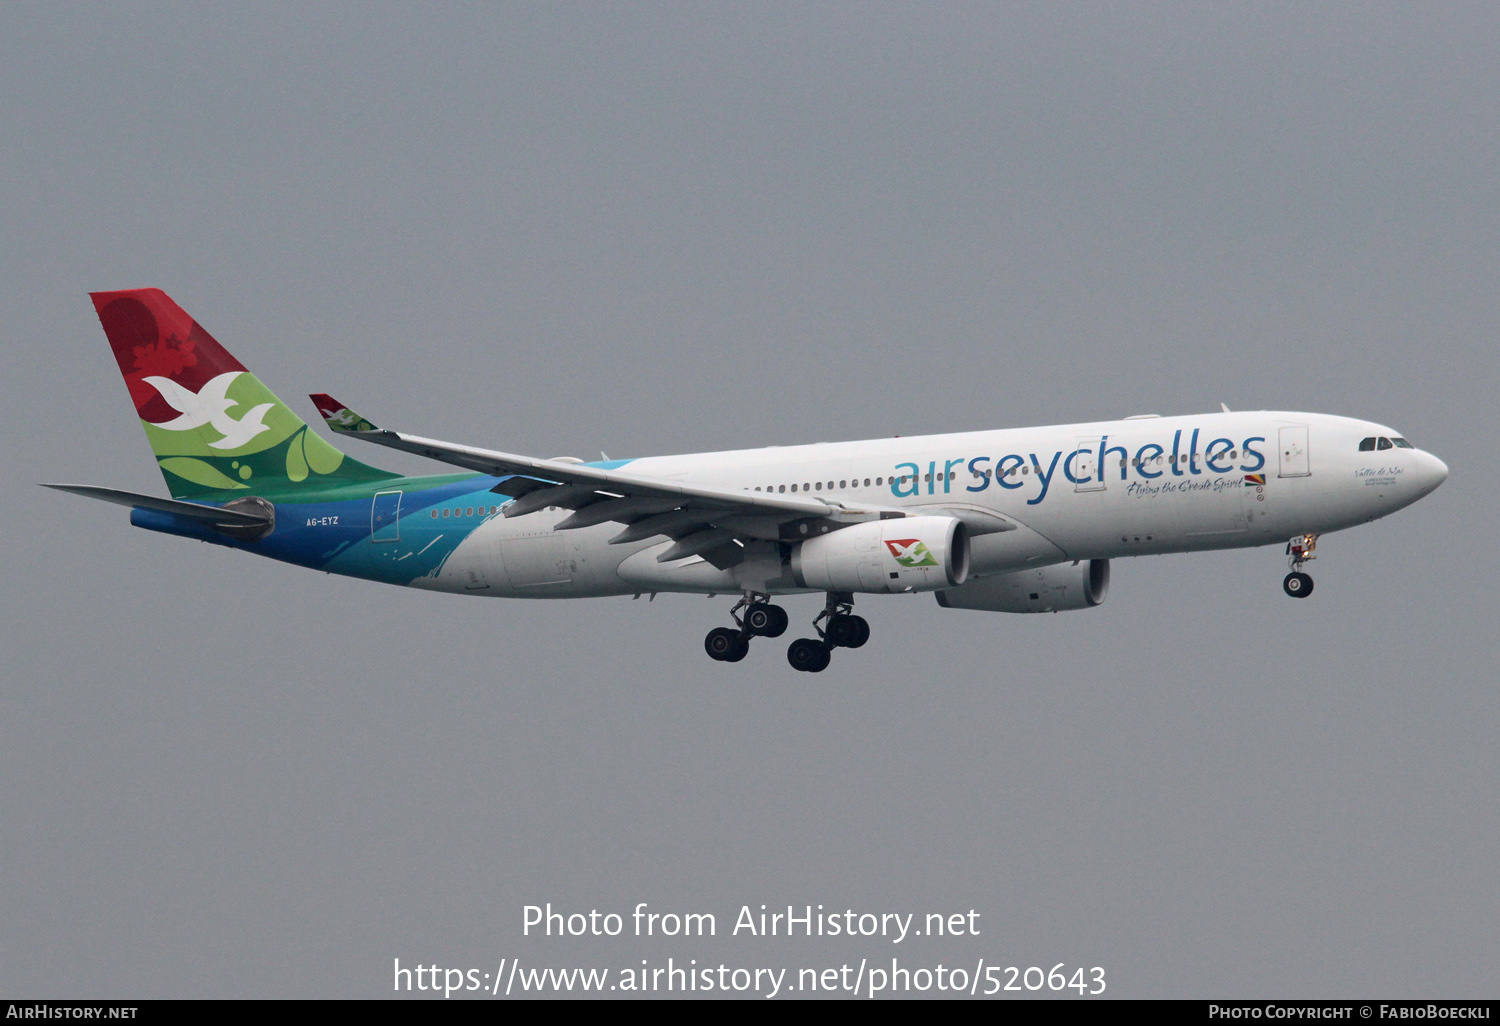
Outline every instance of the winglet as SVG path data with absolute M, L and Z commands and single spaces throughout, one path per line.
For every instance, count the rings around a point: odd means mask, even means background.
M 311 394 L 310 398 L 330 429 L 337 433 L 352 433 L 375 432 L 378 428 L 327 394 Z

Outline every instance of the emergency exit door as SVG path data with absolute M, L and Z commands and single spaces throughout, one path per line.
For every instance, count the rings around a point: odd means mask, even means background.
M 1304 425 L 1280 427 L 1279 432 L 1279 469 L 1278 476 L 1284 478 L 1310 476 L 1310 467 L 1308 449 L 1308 427 Z

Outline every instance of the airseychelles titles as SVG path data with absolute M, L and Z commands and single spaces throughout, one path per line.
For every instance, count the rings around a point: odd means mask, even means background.
M 772 907 L 762 904 L 757 908 L 742 904 L 727 935 L 737 937 L 884 937 L 897 944 L 911 936 L 979 936 L 982 913 L 970 908 L 967 912 L 865 912 L 852 909 L 831 910 L 819 905 Z M 523 906 L 523 936 L 568 937 L 589 936 L 680 937 L 717 936 L 721 921 L 715 913 L 656 911 L 643 901 L 625 915 L 591 909 L 588 913 L 555 911 L 551 903 Z
M 1200 449 L 1201 428 L 1194 428 L 1185 440 L 1183 430 L 1175 431 L 1170 445 L 1152 442 L 1137 446 L 1133 456 L 1122 444 L 1111 445 L 1109 434 L 1080 441 L 1074 448 L 1055 450 L 1049 461 L 1035 453 L 930 460 L 925 471 L 917 462 L 898 463 L 894 468 L 899 474 L 890 478 L 891 493 L 898 498 L 939 493 L 952 494 L 957 477 L 954 467 L 966 467 L 976 482 L 962 489 L 974 493 L 986 491 L 992 484 L 1006 490 L 1023 489 L 1034 482 L 1039 492 L 1025 502 L 1034 506 L 1044 501 L 1059 470 L 1068 482 L 1077 486 L 1097 482 L 1101 487 L 1114 472 L 1123 483 L 1133 475 L 1139 480 L 1132 483 L 1131 494 L 1154 494 L 1159 491 L 1191 491 L 1190 480 L 1203 474 L 1226 475 L 1258 472 L 1266 466 L 1266 458 L 1254 445 L 1266 442 L 1265 436 L 1250 436 L 1238 442 L 1226 437 L 1213 437 Z M 1157 480 L 1177 487 L 1151 486 Z M 1237 476 L 1227 483 L 1239 484 Z

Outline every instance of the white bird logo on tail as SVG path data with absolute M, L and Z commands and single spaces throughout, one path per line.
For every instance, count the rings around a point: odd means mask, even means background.
M 195 393 L 165 377 L 151 376 L 141 379 L 156 388 L 166 402 L 182 415 L 174 419 L 154 426 L 171 431 L 186 431 L 209 424 L 225 437 L 208 444 L 215 449 L 237 450 L 259 434 L 271 429 L 261 421 L 275 403 L 259 403 L 238 420 L 227 416 L 227 410 L 240 404 L 237 400 L 229 399 L 226 394 L 231 384 L 243 371 L 232 371 L 215 376 L 204 384 L 199 392 Z

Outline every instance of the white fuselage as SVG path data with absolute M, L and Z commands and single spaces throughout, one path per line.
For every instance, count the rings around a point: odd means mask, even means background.
M 1379 424 L 1329 415 L 1265 411 L 1115 421 L 642 458 L 628 464 L 633 473 L 707 487 L 811 496 L 852 505 L 872 505 L 913 512 L 960 508 L 997 514 L 1013 527 L 973 537 L 971 578 L 1067 561 L 1277 544 L 1296 534 L 1324 534 L 1374 520 L 1414 502 L 1441 484 L 1448 470 L 1436 457 L 1411 447 L 1360 451 L 1360 439 L 1399 435 Z M 552 529 L 570 510 L 546 509 L 520 517 L 493 516 L 460 544 L 435 575 L 415 583 L 433 589 L 516 597 L 560 598 L 660 591 L 785 593 L 799 591 L 782 567 L 782 550 L 773 542 L 754 543 L 742 566 L 720 571 L 696 556 L 664 565 L 654 559 L 670 542 L 659 539 L 610 545 L 623 526 L 614 522 L 567 532 Z

